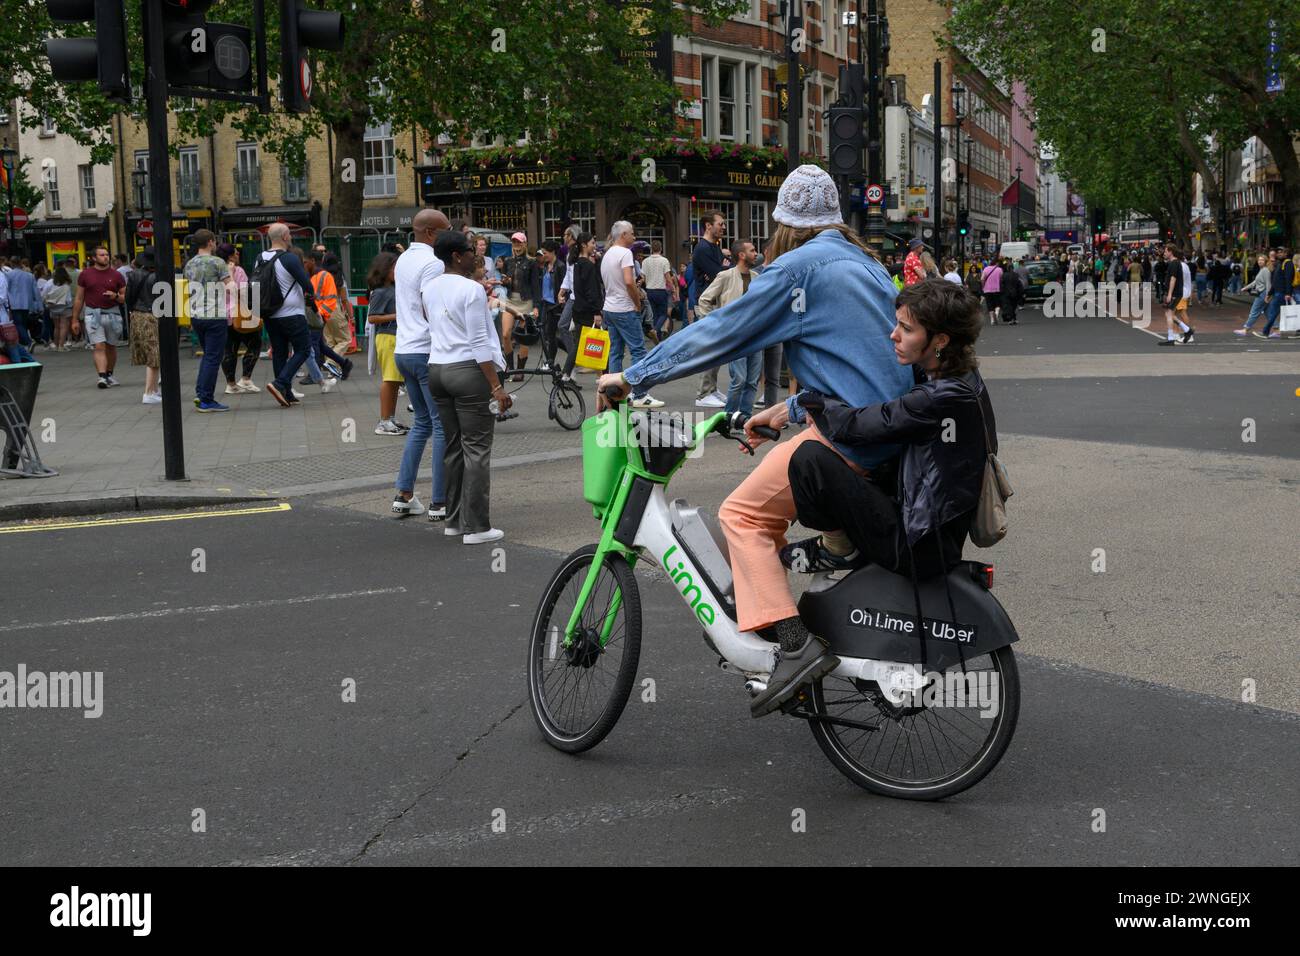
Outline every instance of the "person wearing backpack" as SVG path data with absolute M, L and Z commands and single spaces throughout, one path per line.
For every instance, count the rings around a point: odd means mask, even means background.
M 272 247 L 261 254 L 254 270 L 252 281 L 257 291 L 254 299 L 259 305 L 258 316 L 262 318 L 272 345 L 272 361 L 275 378 L 265 388 L 282 408 L 300 403 L 292 388 L 294 376 L 311 354 L 311 337 L 306 315 L 307 308 L 315 309 L 310 281 L 300 259 L 290 251 L 290 230 L 286 224 L 277 222 L 268 226 L 267 235 Z

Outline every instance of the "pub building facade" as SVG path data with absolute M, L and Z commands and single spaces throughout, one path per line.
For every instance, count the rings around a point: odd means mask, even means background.
M 464 219 L 479 231 L 498 232 L 508 236 L 519 230 L 527 233 L 531 250 L 548 238 L 559 241 L 569 222 L 604 242 L 614 221 L 631 221 L 639 239 L 662 241 L 665 255 L 676 265 L 689 258 L 694 239 L 700 235 L 700 215 L 715 209 L 727 222 L 727 241 L 752 240 L 761 250 L 769 235 L 776 194 L 785 177 L 784 162 L 662 159 L 655 161 L 660 183 L 631 185 L 622 184 L 611 166 L 604 164 L 577 164 L 571 167 L 541 166 L 451 172 L 424 167 L 417 170 L 423 203 L 443 210 L 451 220 Z

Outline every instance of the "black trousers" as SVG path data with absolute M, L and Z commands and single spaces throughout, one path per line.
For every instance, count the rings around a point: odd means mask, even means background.
M 542 304 L 541 326 L 544 360 L 549 364 L 554 365 L 558 348 L 562 346 L 568 354 L 572 355 L 574 351 L 572 339 L 567 329 L 559 329 L 559 324 L 563 311 L 563 306 L 558 304 Z
M 572 336 L 573 347 L 569 348 L 563 371 L 564 375 L 572 375 L 577 355 L 577 344 L 580 340 L 582 328 L 592 326 L 594 319 L 594 313 L 579 309 L 575 307 L 573 314 L 573 320 L 576 326 Z
M 787 468 L 799 523 L 820 531 L 843 531 L 868 561 L 901 574 L 910 574 L 913 559 L 919 577 L 927 577 L 941 573 L 960 559 L 965 528 L 945 526 L 944 561 L 940 560 L 938 542 L 933 532 L 928 533 L 908 549 L 899 506 L 888 488 L 856 473 L 838 454 L 820 442 L 807 440 L 796 450 Z
M 232 325 L 229 331 L 221 364 L 227 382 L 235 382 L 235 372 L 238 359 L 238 351 L 241 345 L 245 346 L 246 350 L 242 360 L 242 378 L 250 379 L 259 357 L 262 344 L 262 328 L 250 331 L 239 331 Z

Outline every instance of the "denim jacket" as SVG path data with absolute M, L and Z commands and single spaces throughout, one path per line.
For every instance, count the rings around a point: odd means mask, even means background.
M 789 366 L 801 386 L 834 396 L 851 406 L 859 407 L 896 400 L 913 386 L 912 371 L 897 362 L 889 336 L 895 323 L 894 304 L 897 292 L 884 267 L 834 230 L 826 230 L 796 249 L 785 253 L 754 276 L 746 294 L 677 332 L 623 372 L 625 380 L 643 391 L 661 382 L 683 378 L 783 343 Z M 870 469 L 898 454 L 897 445 L 855 446 L 836 443 L 835 448 L 849 460 Z M 804 412 L 792 398 L 786 402 L 792 422 L 806 422 Z

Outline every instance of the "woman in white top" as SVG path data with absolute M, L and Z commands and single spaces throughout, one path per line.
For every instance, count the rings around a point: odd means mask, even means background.
M 950 258 L 945 260 L 944 266 L 945 272 L 943 279 L 962 286 L 963 281 L 958 271 L 958 264 L 956 260 Z
M 501 384 L 500 373 L 506 368 L 500 342 L 489 312 L 486 290 L 474 277 L 478 257 L 463 233 L 449 230 L 439 234 L 434 244 L 434 255 L 445 265 L 445 272 L 431 283 L 421 296 L 430 327 L 429 389 L 438 411 L 446 443 L 444 459 L 447 519 L 446 535 L 462 535 L 464 544 L 480 544 L 502 539 L 503 532 L 492 527 L 489 516 L 490 458 L 497 411 L 506 411 L 513 402 Z

